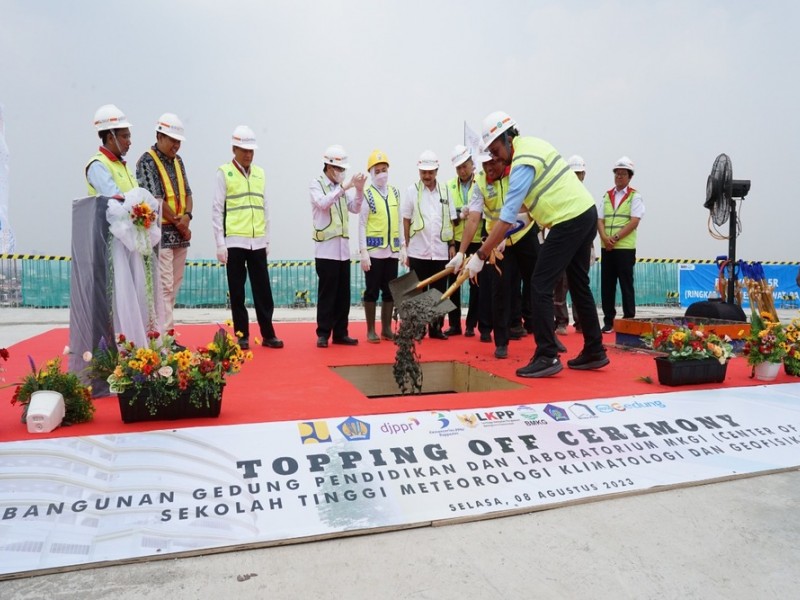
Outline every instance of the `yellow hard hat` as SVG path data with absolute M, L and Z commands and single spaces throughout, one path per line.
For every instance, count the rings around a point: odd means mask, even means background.
M 377 164 L 381 163 L 385 163 L 389 167 L 389 161 L 387 155 L 382 151 L 377 149 L 372 151 L 368 158 L 367 165 L 367 171 Z

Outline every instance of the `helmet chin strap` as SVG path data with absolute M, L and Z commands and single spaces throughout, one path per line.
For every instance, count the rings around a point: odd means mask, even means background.
M 115 133 L 115 129 L 111 129 L 111 134 L 115 144 L 119 153 L 119 156 L 122 157 L 123 155 L 122 151 Z

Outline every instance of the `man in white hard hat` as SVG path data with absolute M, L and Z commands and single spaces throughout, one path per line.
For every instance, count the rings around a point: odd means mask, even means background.
M 599 206 L 597 227 L 601 240 L 601 295 L 603 314 L 603 333 L 612 333 L 616 314 L 615 305 L 616 286 L 618 280 L 622 298 L 623 319 L 635 319 L 634 269 L 636 258 L 637 229 L 645 211 L 644 203 L 640 193 L 629 185 L 634 173 L 634 165 L 630 158 L 623 156 L 613 165 L 614 187 L 606 192 Z
M 365 280 L 365 290 L 363 299 L 367 328 L 367 341 L 371 343 L 379 343 L 381 339 L 393 341 L 392 316 L 394 301 L 388 283 L 398 276 L 398 261 L 406 261 L 403 233 L 403 229 L 400 224 L 400 208 L 401 198 L 399 190 L 388 183 L 390 163 L 386 153 L 380 150 L 375 150 L 368 156 L 367 169 L 372 183 L 365 190 L 359 218 L 359 235 L 360 261 Z M 381 298 L 381 333 L 379 337 L 375 329 L 376 308 L 379 294 Z
M 331 145 L 325 151 L 323 157 L 323 170 L 321 175 L 311 180 L 309 187 L 313 224 L 312 238 L 315 243 L 315 266 L 318 278 L 317 323 L 317 347 L 326 349 L 330 337 L 333 344 L 352 346 L 357 345 L 358 340 L 349 336 L 349 313 L 351 301 L 350 274 L 349 213 L 359 214 L 363 199 L 363 191 L 367 180 L 366 175 L 359 172 L 346 181 L 345 172 L 349 167 L 347 153 L 341 145 Z
M 88 162 L 85 168 L 85 172 L 89 194 L 111 197 L 128 191 L 138 186 L 137 182 L 123 158 L 130 148 L 131 142 L 130 124 L 122 111 L 114 105 L 109 104 L 100 107 L 95 113 L 94 124 L 102 143 L 97 152 Z
M 445 269 L 447 263 L 455 254 L 454 225 L 458 217 L 455 207 L 449 195 L 447 186 L 437 183 L 439 164 L 438 158 L 432 150 L 426 150 L 421 154 L 417 163 L 420 180 L 408 187 L 401 206 L 405 239 L 407 243 L 408 266 L 415 272 L 421 281 Z M 443 317 L 438 317 L 428 328 L 429 338 L 447 340 L 447 335 L 442 331 Z M 447 290 L 445 279 L 441 279 L 430 286 L 443 292 Z
M 216 172 L 212 209 L 212 225 L 218 260 L 226 265 L 226 270 L 234 329 L 239 339 L 239 344 L 244 350 L 250 347 L 248 310 L 245 305 L 245 283 L 249 275 L 251 292 L 261 335 L 261 345 L 275 349 L 283 348 L 284 342 L 277 338 L 273 323 L 274 302 L 270 282 L 267 263 L 270 226 L 268 205 L 265 195 L 265 178 L 263 169 L 253 164 L 254 151 L 258 148 L 255 134 L 249 126 L 240 125 L 235 128 L 231 138 L 233 155 L 232 161 L 221 166 Z
M 185 138 L 183 123 L 174 113 L 163 113 L 156 123 L 156 143 L 140 157 L 136 167 L 136 174 L 139 185 L 151 192 L 153 196 L 162 200 L 161 208 L 162 216 L 161 227 L 162 235 L 159 254 L 159 267 L 165 314 L 164 328 L 168 330 L 174 327 L 173 309 L 182 282 L 191 234 L 190 225 L 193 207 L 192 194 L 182 158 L 177 154 Z
M 528 365 L 517 370 L 516 374 L 521 377 L 536 378 L 554 375 L 562 370 L 554 328 L 553 291 L 558 275 L 566 270 L 571 294 L 583 325 L 584 347 L 578 356 L 567 363 L 570 368 L 584 370 L 601 368 L 609 363 L 602 341 L 599 322 L 590 286 L 587 268 L 592 242 L 596 235 L 597 209 L 588 191 L 572 173 L 566 162 L 552 145 L 538 138 L 520 136 L 514 120 L 503 111 L 497 111 L 484 118 L 481 141 L 490 154 L 510 166 L 509 185 L 497 223 L 479 249 L 466 265 L 472 276 L 480 272 L 488 255 L 517 221 L 521 209 L 533 220 L 551 231 L 541 246 L 532 279 L 533 313 L 533 330 L 536 348 Z
M 475 184 L 475 165 L 470 149 L 462 145 L 457 145 L 451 155 L 451 162 L 456 171 L 456 176 L 448 181 L 448 193 L 453 202 L 458 218 L 454 228 L 455 245 L 457 250 L 461 245 L 469 212 L 469 203 Z M 469 303 L 465 325 L 465 335 L 473 338 L 475 328 L 478 324 L 479 302 L 480 289 L 476 282 L 469 281 Z M 452 295 L 451 299 L 456 308 L 448 314 L 449 327 L 444 333 L 449 336 L 461 335 L 461 296 L 459 287 Z M 481 230 L 476 227 L 475 231 L 470 239 L 466 240 L 466 253 L 470 255 L 480 246 Z M 447 285 L 452 285 L 458 275 L 454 274 L 448 278 Z

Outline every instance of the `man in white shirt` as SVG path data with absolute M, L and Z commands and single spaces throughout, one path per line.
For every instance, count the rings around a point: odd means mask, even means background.
M 310 181 L 309 189 L 313 222 L 313 239 L 315 243 L 315 264 L 318 278 L 317 321 L 317 348 L 328 348 L 328 340 L 331 336 L 333 344 L 352 346 L 358 344 L 358 340 L 349 336 L 350 284 L 349 213 L 358 214 L 362 204 L 366 175 L 358 173 L 345 183 L 345 172 L 349 167 L 346 151 L 338 144 L 327 148 L 323 157 L 323 173 Z
M 447 186 L 438 184 L 437 179 L 439 163 L 436 153 L 426 149 L 420 156 L 418 162 L 420 181 L 408 187 L 401 206 L 401 215 L 403 219 L 404 235 L 407 245 L 408 266 L 415 272 L 421 281 L 445 269 L 448 262 L 455 254 L 454 225 L 458 217 L 453 201 L 449 197 Z M 442 331 L 443 317 L 439 317 L 429 325 L 429 338 L 446 340 L 448 336 Z M 444 277 L 430 286 L 443 292 L 446 290 L 446 282 Z
M 628 185 L 634 174 L 634 165 L 630 158 L 624 156 L 615 163 L 613 169 L 615 186 L 606 192 L 598 207 L 598 230 L 601 240 L 601 298 L 604 317 L 603 333 L 612 333 L 616 314 L 615 300 L 617 280 L 619 283 L 622 299 L 623 319 L 635 319 L 634 269 L 636 261 L 636 245 L 637 229 L 645 211 L 643 200 L 638 191 Z
M 269 211 L 264 192 L 265 186 L 264 170 L 252 163 L 257 144 L 254 132 L 248 126 L 239 125 L 232 134 L 233 160 L 217 169 L 212 208 L 212 224 L 218 260 L 226 265 L 226 269 L 234 329 L 239 338 L 239 345 L 244 349 L 249 349 L 249 319 L 245 301 L 245 282 L 249 276 L 251 289 L 263 346 L 278 349 L 284 346 L 284 342 L 277 338 L 272 321 L 274 304 L 268 272 L 267 259 L 269 244 Z

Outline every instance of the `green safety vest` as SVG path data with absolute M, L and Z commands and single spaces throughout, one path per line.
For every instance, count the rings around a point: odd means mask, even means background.
M 173 159 L 173 165 L 175 169 L 178 188 L 177 196 L 165 167 L 155 151 L 151 148 L 148 152 L 156 165 L 161 181 L 164 192 L 166 202 L 176 216 L 184 215 L 185 206 L 186 192 L 185 183 L 180 163 L 177 158 Z M 168 223 L 167 218 L 162 218 L 162 223 Z
M 440 239 L 446 243 L 454 239 L 454 232 L 449 208 L 450 206 L 447 187 L 437 184 L 440 197 L 440 204 L 442 212 L 442 229 L 440 233 Z M 421 202 L 423 191 L 423 185 L 421 181 L 416 184 L 417 194 L 417 202 L 410 230 L 410 237 L 414 236 L 416 232 L 424 229 L 424 221 L 421 210 Z
M 124 193 L 134 188 L 139 187 L 137 181 L 126 165 L 120 160 L 113 161 L 106 156 L 103 152 L 98 151 L 86 164 L 85 171 L 88 175 L 88 170 L 92 163 L 96 161 L 100 162 L 106 167 L 115 183 L 121 192 Z M 95 196 L 98 195 L 97 192 L 87 179 L 88 194 Z
M 465 222 L 460 219 L 460 214 L 462 207 L 467 206 L 475 185 L 475 177 L 471 183 L 466 198 L 463 198 L 461 193 L 462 187 L 459 178 L 455 177 L 448 182 L 448 189 L 458 215 L 459 219 L 454 229 L 454 236 L 456 241 L 460 242 L 463 236 Z M 481 242 L 481 232 L 479 228 L 473 238 L 472 242 Z
M 500 214 L 504 201 L 505 193 L 508 187 L 508 176 L 504 177 L 497 181 L 491 184 L 487 184 L 485 172 L 481 172 L 476 178 L 476 183 L 480 189 L 484 199 L 483 211 L 486 224 L 487 233 L 491 231 L 495 223 L 499 220 Z M 532 220 L 528 225 L 521 230 L 512 234 L 506 242 L 512 245 L 529 232 L 534 225 Z
M 366 226 L 366 245 L 368 250 L 390 247 L 393 252 L 398 252 L 400 247 L 399 230 L 399 213 L 400 197 L 398 189 L 389 185 L 387 192 L 387 196 L 383 197 L 379 191 L 373 186 L 366 190 L 364 197 L 369 209 Z
M 336 202 L 329 207 L 330 220 L 329 224 L 322 229 L 314 229 L 312 239 L 316 242 L 320 242 L 339 237 L 349 239 L 349 220 L 346 194 L 344 191 Z M 329 195 L 331 188 L 328 178 L 324 175 L 318 177 L 318 181 L 324 194 Z
M 531 188 L 524 200 L 523 204 L 530 214 L 532 219 L 542 226 L 548 228 L 581 215 L 593 205 L 594 201 L 586 187 L 573 173 L 570 167 L 553 146 L 543 140 L 532 137 L 515 137 L 513 141 L 514 153 L 511 164 L 511 173 L 517 165 L 529 165 L 535 169 L 535 177 Z
M 612 237 L 631 221 L 632 200 L 637 191 L 633 188 L 629 187 L 627 192 L 617 207 L 614 209 L 611 199 L 611 194 L 615 191 L 615 187 L 605 193 L 603 200 L 604 204 L 604 223 L 606 234 L 610 237 Z M 619 240 L 614 246 L 615 249 L 635 249 L 637 237 L 637 230 L 635 229 L 627 235 Z
M 219 167 L 225 177 L 226 187 L 226 194 L 224 212 L 224 235 L 249 238 L 259 238 L 265 235 L 267 225 L 265 217 L 264 206 L 265 177 L 263 169 L 251 164 L 249 177 L 245 176 L 232 161 Z

